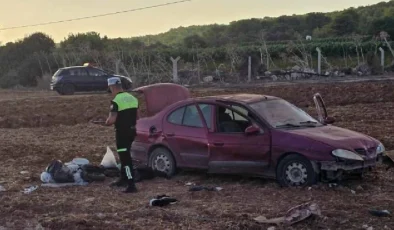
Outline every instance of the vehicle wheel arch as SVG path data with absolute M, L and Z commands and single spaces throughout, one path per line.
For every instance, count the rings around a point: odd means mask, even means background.
M 148 153 L 147 158 L 148 166 L 151 167 L 151 163 L 150 159 L 152 155 L 153 151 L 159 148 L 163 148 L 169 151 L 171 154 L 174 160 L 175 164 L 175 166 L 177 166 L 177 162 L 173 152 L 167 145 L 160 143 L 152 145 L 148 150 Z
M 290 185 L 286 184 L 288 183 L 283 181 L 284 180 L 283 175 L 279 176 L 279 174 L 282 174 L 284 168 L 282 168 L 286 162 L 286 160 L 291 160 L 289 161 L 294 160 L 299 162 L 299 163 L 303 164 L 305 170 L 308 171 L 308 167 L 309 169 L 311 174 L 305 174 L 307 175 L 311 175 L 306 178 L 307 180 L 303 186 L 315 184 L 319 179 L 320 170 L 319 169 L 317 163 L 312 160 L 309 159 L 304 155 L 298 152 L 286 152 L 279 157 L 277 161 L 275 172 L 276 178 L 280 185 L 286 187 Z M 304 162 L 305 164 L 301 163 Z
M 310 161 L 316 173 L 320 173 L 320 169 L 315 161 L 310 160 L 304 155 L 298 152 L 285 152 L 278 158 L 276 163 L 275 172 L 277 171 L 281 161 L 288 156 L 292 155 L 296 155 L 304 158 Z

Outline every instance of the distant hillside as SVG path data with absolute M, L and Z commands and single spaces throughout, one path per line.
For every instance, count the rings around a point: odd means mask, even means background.
M 269 41 L 289 40 L 293 40 L 300 36 L 310 35 L 314 38 L 326 38 L 331 37 L 346 36 L 354 33 L 362 35 L 373 35 L 381 30 L 385 30 L 394 37 L 394 23 L 391 24 L 394 19 L 394 0 L 372 5 L 346 9 L 345 10 L 326 13 L 321 13 L 315 12 L 302 15 L 282 16 L 275 18 L 268 17 L 234 21 L 227 25 L 220 25 L 216 24 L 199 26 L 181 27 L 172 29 L 164 33 L 133 38 L 143 41 L 145 44 L 160 43 L 171 46 L 178 44 L 184 44 L 188 45 L 197 44 L 201 46 L 220 46 L 230 42 L 238 44 L 251 43 L 258 41 L 264 31 L 264 38 Z

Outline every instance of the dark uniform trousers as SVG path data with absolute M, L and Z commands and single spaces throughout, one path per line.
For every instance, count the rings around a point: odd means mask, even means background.
M 120 130 L 116 130 L 116 139 L 117 151 L 120 159 L 121 167 L 121 179 L 129 181 L 128 182 L 128 184 L 134 186 L 134 177 L 132 160 L 131 155 L 131 148 L 132 142 L 133 142 L 136 135 L 136 129 L 134 128 L 130 128 L 128 129 Z

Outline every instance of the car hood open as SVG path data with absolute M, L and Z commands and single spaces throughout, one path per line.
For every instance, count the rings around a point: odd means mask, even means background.
M 363 149 L 376 148 L 379 142 L 373 138 L 363 134 L 357 132 L 342 128 L 334 126 L 321 126 L 323 127 L 309 128 L 293 130 L 289 130 L 288 132 L 315 140 L 324 143 L 333 147 L 333 148 L 344 149 L 352 151 L 355 149 Z
M 145 98 L 146 108 L 148 116 L 152 116 L 159 112 L 166 107 L 176 102 L 190 98 L 190 93 L 187 88 L 177 84 L 169 83 L 157 83 L 159 84 L 154 84 L 141 87 L 134 89 L 133 91 L 143 94 Z

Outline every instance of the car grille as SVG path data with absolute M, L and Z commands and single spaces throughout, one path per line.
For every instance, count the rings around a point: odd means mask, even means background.
M 376 150 L 376 148 L 370 148 L 366 149 L 360 148 L 356 148 L 358 149 L 354 149 L 354 151 L 361 155 L 363 155 L 363 156 L 375 154 Z

